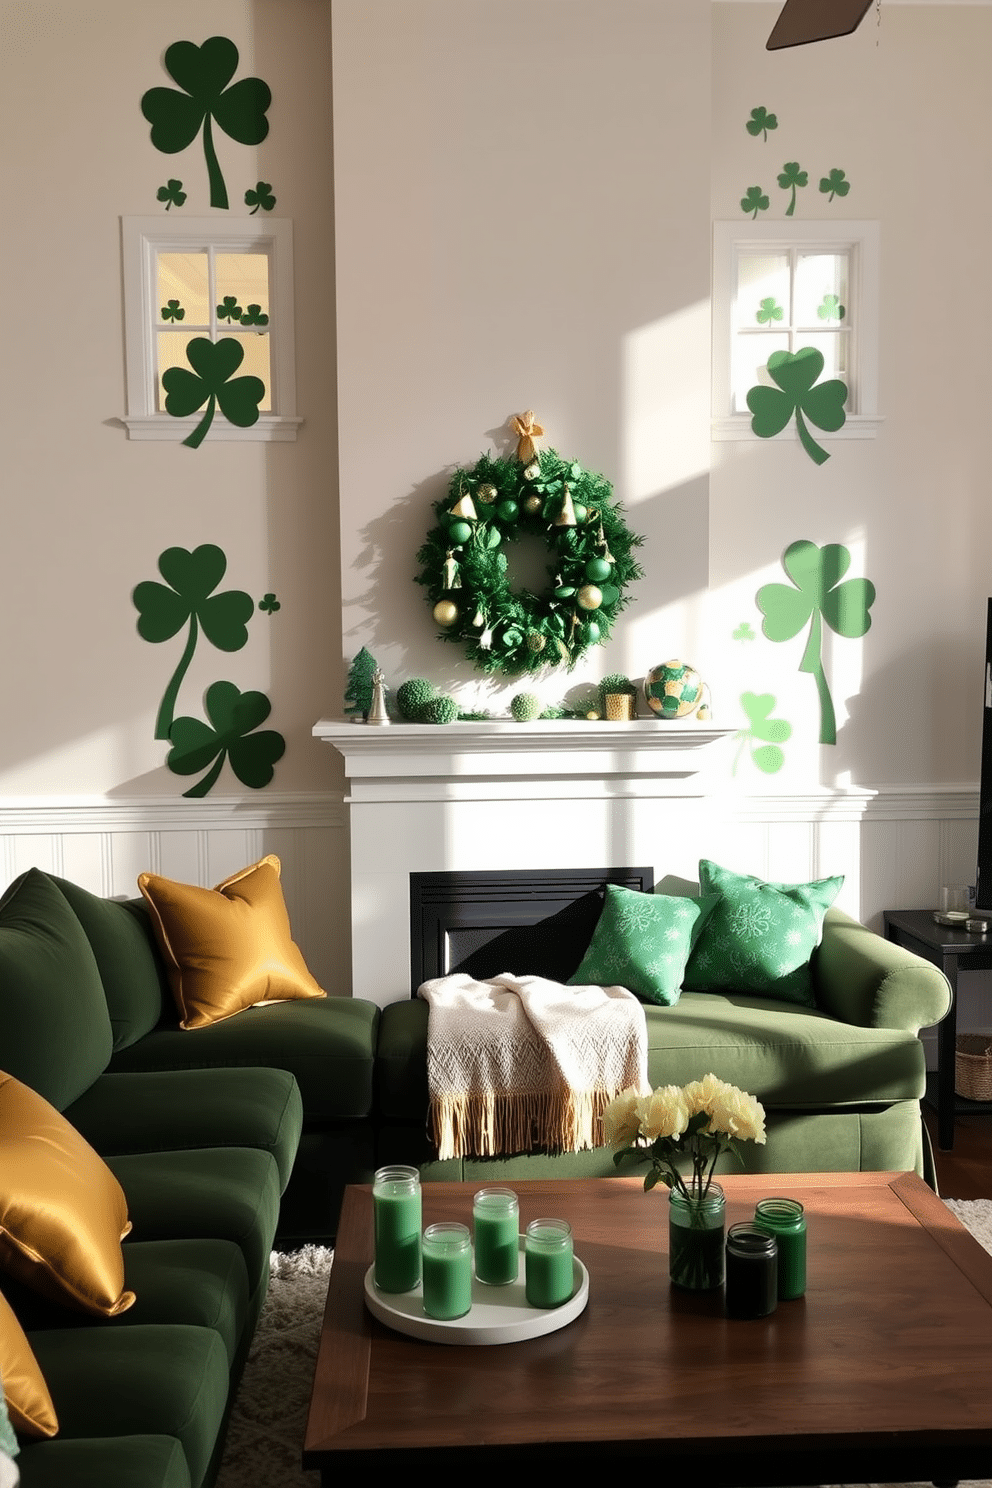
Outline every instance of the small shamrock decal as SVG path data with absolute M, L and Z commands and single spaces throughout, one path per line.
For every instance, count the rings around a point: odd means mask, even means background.
M 225 296 L 222 304 L 217 305 L 216 310 L 218 318 L 229 323 L 235 321 L 240 322 L 243 315 L 243 308 L 238 304 L 236 296 Z
M 204 153 L 208 172 L 211 208 L 227 209 L 229 205 L 226 186 L 213 143 L 212 121 L 233 140 L 248 147 L 262 143 L 270 127 L 265 113 L 271 102 L 271 90 L 260 78 L 250 77 L 228 86 L 238 67 L 239 50 L 230 39 L 215 35 L 199 46 L 183 39 L 167 47 L 164 58 L 165 69 L 182 91 L 161 87 L 148 90 L 141 99 L 141 112 L 151 125 L 151 144 L 161 152 L 173 154 L 188 148 L 202 128 Z
M 749 622 L 745 620 L 732 632 L 732 639 L 740 641 L 751 641 L 756 639 L 755 632 Z
M 163 373 L 162 383 L 166 392 L 165 411 L 175 417 L 187 417 L 207 403 L 205 415 L 194 431 L 181 443 L 192 448 L 198 448 L 209 429 L 217 406 L 229 421 L 239 427 L 250 427 L 258 421 L 259 404 L 265 393 L 265 384 L 256 376 L 245 376 L 230 380 L 244 359 L 244 347 L 235 338 L 225 338 L 215 343 L 205 338 L 195 338 L 186 346 L 186 357 L 194 371 L 179 367 L 170 367 Z
M 255 215 L 260 208 L 268 212 L 275 207 L 277 199 L 271 193 L 271 184 L 259 181 L 254 188 L 246 191 L 244 199 L 246 205 L 252 207 L 252 212 L 248 215 Z
M 280 609 L 281 605 L 274 593 L 266 593 L 258 603 L 258 609 L 271 615 Z
M 750 117 L 745 126 L 747 132 L 755 138 L 760 134 L 767 143 L 768 131 L 777 129 L 778 125 L 777 117 L 774 113 L 770 113 L 763 107 L 758 107 L 751 110 Z
M 871 626 L 870 608 L 876 596 L 875 586 L 867 579 L 857 578 L 841 581 L 851 562 L 850 552 L 841 544 L 829 544 L 821 548 L 807 539 L 791 544 L 783 556 L 783 566 L 795 587 L 774 583 L 761 587 L 755 600 L 764 617 L 762 631 L 773 642 L 793 639 L 809 621 L 811 631 L 798 669 L 814 677 L 821 707 L 820 744 L 836 744 L 835 713 L 822 662 L 822 621 L 838 635 L 849 638 L 861 638 Z
M 818 464 L 824 464 L 830 454 L 812 438 L 803 415 L 814 425 L 827 432 L 835 432 L 843 426 L 846 416 L 843 405 L 849 390 L 839 378 L 814 386 L 824 367 L 824 357 L 817 348 L 806 347 L 795 353 L 776 351 L 768 358 L 767 371 L 777 385 L 774 389 L 759 384 L 747 391 L 746 402 L 753 416 L 751 422 L 752 431 L 761 438 L 771 438 L 784 430 L 795 413 L 798 435 L 805 451 Z
M 796 187 L 803 188 L 808 184 L 808 172 L 801 170 L 798 162 L 785 162 L 783 170 L 777 177 L 778 185 L 784 190 L 791 190 L 791 199 L 784 215 L 791 217 L 794 213 L 796 204 Z
M 846 312 L 845 306 L 840 303 L 838 295 L 825 293 L 822 302 L 817 308 L 817 314 L 820 319 L 825 321 L 834 320 L 840 321 L 844 319 Z
M 163 321 L 182 321 L 185 317 L 185 310 L 177 299 L 170 299 L 165 306 L 161 307 L 160 315 Z
M 734 738 L 741 741 L 731 773 L 735 775 L 743 750 L 748 747 L 752 762 L 758 769 L 767 774 L 775 773 L 782 768 L 786 757 L 779 746 L 791 736 L 793 726 L 785 720 L 770 717 L 776 701 L 772 694 L 757 695 L 751 692 L 744 692 L 740 699 L 741 705 L 750 723 L 750 728 L 740 729 Z M 755 748 L 755 740 L 765 741 Z
M 156 195 L 158 201 L 164 203 L 167 212 L 173 205 L 180 207 L 185 203 L 187 196 L 182 190 L 182 181 L 170 177 L 165 186 L 159 188 Z
M 756 322 L 766 325 L 783 320 L 784 309 L 779 305 L 774 297 L 766 297 L 761 300 L 760 308 L 756 313 Z
M 269 316 L 262 312 L 259 304 L 249 304 L 240 315 L 240 323 L 244 326 L 250 326 L 254 325 L 267 326 L 269 322 Z
M 819 191 L 828 196 L 828 201 L 833 201 L 835 195 L 844 197 L 850 192 L 850 183 L 846 178 L 845 171 L 838 169 L 831 169 L 829 176 L 821 178 L 819 185 Z
M 139 615 L 137 630 L 142 639 L 156 644 L 172 639 L 188 621 L 189 629 L 186 647 L 163 697 L 156 722 L 155 739 L 169 739 L 178 691 L 192 659 L 200 630 L 211 644 L 225 652 L 239 651 L 248 641 L 247 623 L 255 609 L 249 594 L 236 590 L 214 594 L 226 571 L 227 559 L 221 548 L 207 543 L 190 552 L 178 546 L 164 551 L 158 559 L 158 569 L 166 584 L 145 580 L 135 587 L 132 598 Z
M 743 213 L 752 215 L 752 219 L 756 219 L 758 212 L 768 210 L 770 203 L 769 197 L 763 193 L 760 186 L 752 186 L 748 188 L 746 196 L 742 198 L 740 203 Z
M 182 795 L 187 798 L 203 798 L 216 783 L 226 758 L 239 781 L 250 788 L 259 789 L 267 785 L 273 777 L 275 764 L 285 753 L 285 739 L 274 730 L 253 733 L 269 715 L 272 703 L 260 692 L 242 692 L 230 681 L 218 681 L 208 688 L 205 697 L 205 708 L 212 727 L 197 718 L 183 716 L 175 720 L 170 735 L 172 746 L 166 761 L 167 767 L 177 774 L 190 775 L 212 766 L 204 777 Z

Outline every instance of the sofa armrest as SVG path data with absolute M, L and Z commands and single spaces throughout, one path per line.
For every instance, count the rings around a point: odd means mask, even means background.
M 940 970 L 926 960 L 878 935 L 840 910 L 832 907 L 824 917 L 822 941 L 813 959 L 814 987 L 818 1005 L 832 1016 L 851 1025 L 905 1030 L 914 1034 L 941 1021 L 951 1006 L 950 983 Z

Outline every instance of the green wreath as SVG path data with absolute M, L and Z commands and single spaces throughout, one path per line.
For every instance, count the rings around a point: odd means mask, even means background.
M 424 586 L 443 640 L 464 645 L 470 660 L 485 673 L 519 674 L 561 664 L 570 669 L 589 648 L 608 639 L 618 614 L 629 601 L 625 588 L 644 574 L 631 553 L 644 540 L 626 528 L 608 480 L 547 449 L 526 463 L 483 455 L 472 468 L 455 470 L 446 496 L 433 504 L 437 522 L 416 556 L 422 570 L 414 581 Z M 507 575 L 506 546 L 526 533 L 544 537 L 549 549 L 548 592 L 512 591 Z

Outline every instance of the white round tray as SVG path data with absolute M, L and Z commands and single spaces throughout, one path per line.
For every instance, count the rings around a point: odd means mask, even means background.
M 588 1301 L 589 1278 L 587 1270 L 578 1257 L 573 1257 L 574 1291 L 569 1301 L 554 1309 L 534 1308 L 527 1303 L 525 1292 L 523 1242 L 522 1236 L 518 1281 L 502 1286 L 483 1284 L 472 1274 L 472 1307 L 463 1317 L 451 1320 L 438 1320 L 427 1317 L 423 1311 L 422 1285 L 406 1293 L 390 1294 L 379 1291 L 373 1281 L 374 1265 L 368 1268 L 364 1281 L 365 1302 L 371 1313 L 389 1328 L 418 1339 L 456 1345 L 497 1345 L 539 1337 L 563 1328 L 581 1314 Z

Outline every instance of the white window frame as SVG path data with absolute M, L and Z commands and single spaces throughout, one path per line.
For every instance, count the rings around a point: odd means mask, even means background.
M 127 406 L 124 422 L 130 439 L 181 441 L 198 426 L 202 413 L 179 419 L 158 408 L 158 381 L 157 328 L 160 313 L 157 266 L 159 253 L 266 252 L 269 262 L 271 412 L 262 412 L 255 424 L 245 429 L 232 425 L 218 407 L 206 441 L 294 441 L 302 419 L 296 415 L 292 221 L 281 218 L 240 219 L 165 217 L 122 217 Z
M 713 226 L 713 257 L 712 438 L 717 441 L 753 440 L 750 413 L 733 411 L 732 359 L 736 323 L 736 293 L 740 250 L 848 252 L 850 256 L 848 294 L 852 303 L 853 330 L 850 347 L 851 384 L 857 391 L 857 404 L 840 430 L 833 432 L 816 431 L 817 441 L 875 439 L 882 422 L 878 402 L 879 333 L 879 222 L 866 220 L 810 221 L 796 222 L 777 220 L 769 222 L 716 221 Z M 776 439 L 799 439 L 794 419 Z

